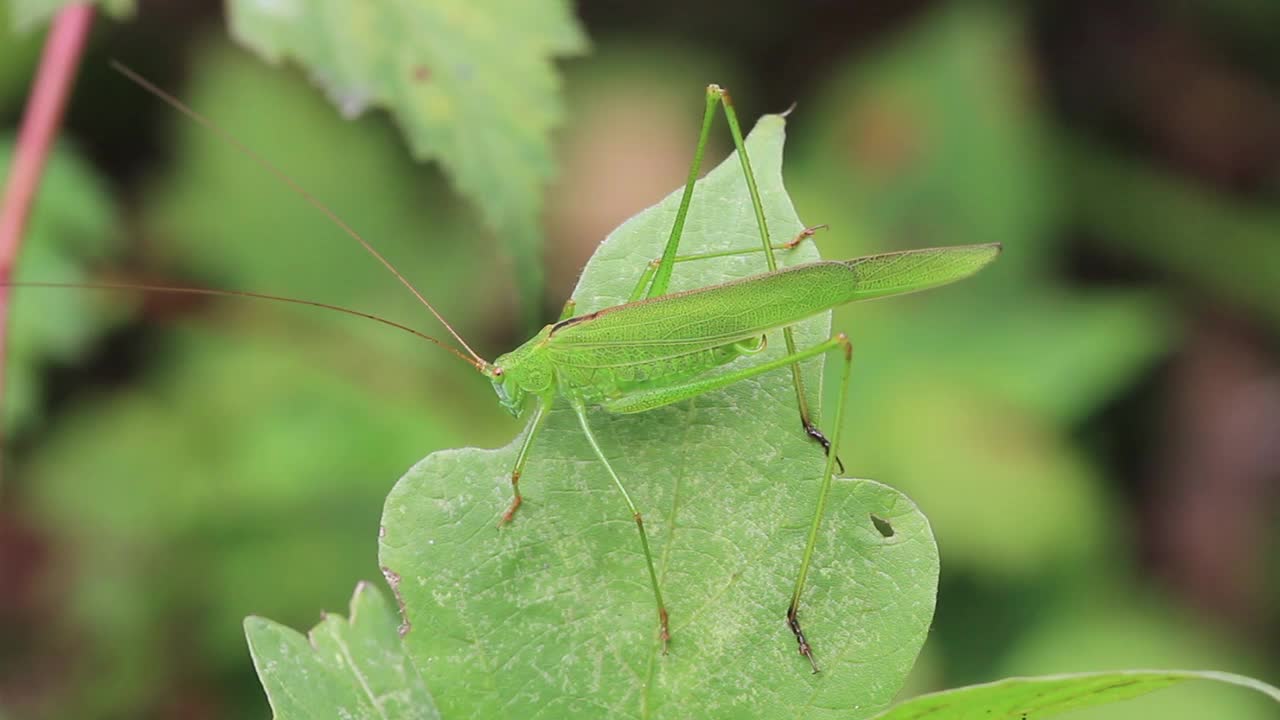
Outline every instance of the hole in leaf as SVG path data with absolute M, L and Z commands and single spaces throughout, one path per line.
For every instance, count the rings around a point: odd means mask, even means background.
M 877 531 L 885 538 L 894 537 L 895 531 L 892 525 L 889 521 L 874 514 L 870 514 L 870 518 Z

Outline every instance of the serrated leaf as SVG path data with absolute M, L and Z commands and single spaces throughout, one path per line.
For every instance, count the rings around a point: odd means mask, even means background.
M 231 31 L 240 41 L 273 62 L 289 57 L 303 65 L 343 111 L 353 115 L 370 105 L 388 109 L 400 124 L 416 157 L 441 161 L 461 193 L 473 201 L 512 254 L 526 309 L 541 306 L 540 221 L 543 188 L 554 167 L 548 135 L 563 113 L 553 58 L 583 52 L 586 41 L 565 0 L 515 1 L 476 4 L 461 0 L 425 3 L 393 2 L 374 3 L 232 0 L 229 4 Z
M 85 0 L 9 0 L 13 27 L 20 32 L 27 32 L 52 19 L 55 14 L 67 6 L 75 4 L 84 4 Z M 117 19 L 124 19 L 132 16 L 135 10 L 135 0 L 96 0 L 92 2 L 106 14 Z
M 1025 720 L 1047 718 L 1066 711 L 1095 706 L 1132 698 L 1191 680 L 1210 680 L 1249 688 L 1265 694 L 1280 702 L 1280 690 L 1255 679 L 1233 674 L 1209 671 L 1135 670 L 1127 671 L 1007 679 L 992 683 L 972 686 L 925 695 L 905 702 L 878 716 L 874 720 Z
M 495 527 L 511 496 L 509 477 L 518 442 L 497 450 L 460 449 L 429 455 L 399 482 L 385 503 L 380 559 L 405 611 L 407 647 L 417 666 L 426 670 L 444 717 L 866 717 L 888 703 L 901 686 L 926 633 L 933 609 L 939 560 L 928 523 L 908 498 L 872 480 L 845 480 L 835 484 L 801 613 L 823 673 L 812 675 L 783 620 L 822 471 L 823 452 L 800 432 L 789 374 L 784 369 L 677 405 L 627 417 L 590 412 L 591 421 L 639 507 L 652 539 L 671 616 L 670 655 L 660 655 L 655 611 L 632 518 L 581 434 L 571 410 L 554 411 L 521 480 L 526 501 L 512 525 Z M 617 229 L 588 262 L 574 296 L 583 312 L 621 302 L 665 241 L 678 202 L 674 194 Z M 732 156 L 698 185 L 681 252 L 756 247 L 758 238 L 737 160 Z M 782 118 L 763 118 L 748 141 L 773 233 L 787 238 L 802 226 L 781 183 Z M 760 272 L 765 261 L 757 254 L 677 265 L 675 291 Z M 797 342 L 810 346 L 828 335 L 826 313 L 799 326 Z M 788 264 L 817 258 L 811 244 L 782 257 Z M 812 388 L 821 370 L 821 361 L 806 366 Z M 776 357 L 784 345 L 774 336 L 766 355 Z
M 397 633 L 397 614 L 377 589 L 366 583 L 359 584 L 351 601 L 349 620 L 336 615 L 326 615 L 306 636 L 270 620 L 251 616 L 243 623 L 251 654 L 277 720 L 331 717 L 358 720 L 369 718 L 395 718 L 429 720 L 441 717 L 420 675 L 405 654 Z

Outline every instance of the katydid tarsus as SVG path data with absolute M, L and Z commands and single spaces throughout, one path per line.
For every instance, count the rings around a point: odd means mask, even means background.
M 69 286 L 236 296 L 304 304 L 368 318 L 414 334 L 447 349 L 490 380 L 502 406 L 515 417 L 530 416 L 510 474 L 512 498 L 497 524 L 511 523 L 523 501 L 520 489 L 536 440 L 552 406 L 561 399 L 573 409 L 589 445 L 615 485 L 636 527 L 654 599 L 662 652 L 666 655 L 670 631 L 663 589 L 641 513 L 592 430 L 587 408 L 599 408 L 612 413 L 637 413 L 686 400 L 771 371 L 790 368 L 803 432 L 820 443 L 826 455 L 818 496 L 785 614 L 781 617 L 794 635 L 799 650 L 816 673 L 820 666 L 800 624 L 799 611 L 831 485 L 835 476 L 853 358 L 851 341 L 842 332 L 812 347 L 797 348 L 790 329 L 798 322 L 848 302 L 924 290 L 968 277 L 995 259 L 1001 249 L 997 243 L 892 252 L 841 261 L 822 261 L 778 269 L 776 255 L 814 235 L 814 226 L 785 243 L 773 243 L 730 94 L 716 85 L 708 86 L 700 134 L 678 211 L 662 255 L 637 271 L 637 283 L 628 302 L 579 315 L 571 298 L 557 322 L 546 326 L 526 343 L 490 362 L 478 355 L 408 280 L 364 238 L 278 168 L 199 113 L 117 63 L 115 69 L 180 112 L 212 130 L 324 214 L 407 287 L 456 340 L 461 349 L 400 324 L 367 313 L 318 302 L 255 293 L 197 288 L 114 284 L 78 284 Z M 680 240 L 717 110 L 722 108 L 744 176 L 759 233 L 760 245 L 729 252 L 763 254 L 761 275 L 677 293 L 667 292 L 676 265 L 727 254 L 678 255 Z M 830 351 L 840 351 L 840 388 L 829 442 L 811 415 L 798 363 Z M 761 363 L 746 359 L 765 348 L 768 333 L 781 331 L 787 354 Z M 63 287 L 67 284 L 28 284 Z

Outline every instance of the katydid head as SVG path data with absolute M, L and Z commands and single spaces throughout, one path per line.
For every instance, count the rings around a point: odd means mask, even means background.
M 514 417 L 518 417 L 522 414 L 525 396 L 525 392 L 518 382 L 509 381 L 509 374 L 500 364 L 494 364 L 484 371 L 492 383 L 501 405 Z
M 501 405 L 516 418 L 521 415 L 529 395 L 542 395 L 551 388 L 553 375 L 545 350 L 545 341 L 554 326 L 548 325 L 534 337 L 517 348 L 497 358 L 494 362 L 483 367 L 482 372 L 490 378 Z

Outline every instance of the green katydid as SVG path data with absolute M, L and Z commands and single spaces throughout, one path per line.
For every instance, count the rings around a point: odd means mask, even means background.
M 819 493 L 785 618 L 801 653 L 816 673 L 819 666 L 799 621 L 799 609 L 832 481 L 835 476 L 852 359 L 852 345 L 843 333 L 809 348 L 797 348 L 790 328 L 802 320 L 848 302 L 924 290 L 967 277 L 994 260 L 1001 248 L 994 244 L 901 251 L 841 261 L 825 261 L 778 269 L 774 251 L 788 249 L 814 234 L 810 227 L 788 242 L 773 244 L 736 114 L 728 93 L 714 84 L 707 88 L 704 114 L 694 158 L 671 232 L 661 257 L 641 269 L 629 302 L 577 316 L 570 298 L 558 322 L 546 326 L 525 344 L 491 362 L 477 355 L 422 294 L 366 240 L 280 170 L 201 115 L 126 68 L 115 67 L 145 89 L 219 135 L 277 177 L 346 232 L 405 285 L 461 345 L 461 350 L 407 327 L 366 313 L 317 302 L 246 292 L 151 286 L 92 285 L 88 287 L 130 287 L 151 291 L 246 296 L 315 306 L 372 319 L 412 333 L 451 351 L 490 380 L 502 406 L 517 417 L 531 415 L 511 472 L 512 498 L 498 524 L 510 523 L 523 502 L 519 487 L 533 446 L 552 406 L 560 397 L 572 407 L 587 441 L 613 481 L 635 523 L 654 599 L 663 654 L 670 638 L 669 619 L 642 515 L 592 431 L 586 408 L 595 406 L 614 413 L 637 413 L 692 398 L 782 367 L 790 368 L 803 432 L 821 444 L 827 454 Z M 680 256 L 678 250 L 717 108 L 722 107 L 744 175 L 762 244 L 731 253 L 763 253 L 767 272 L 748 278 L 674 294 L 667 293 L 675 264 L 722 256 L 725 252 Z M 841 386 L 830 441 L 819 431 L 806 403 L 799 362 L 836 349 L 842 350 Z M 781 329 L 787 354 L 765 362 L 738 362 L 764 349 L 768 333 Z

